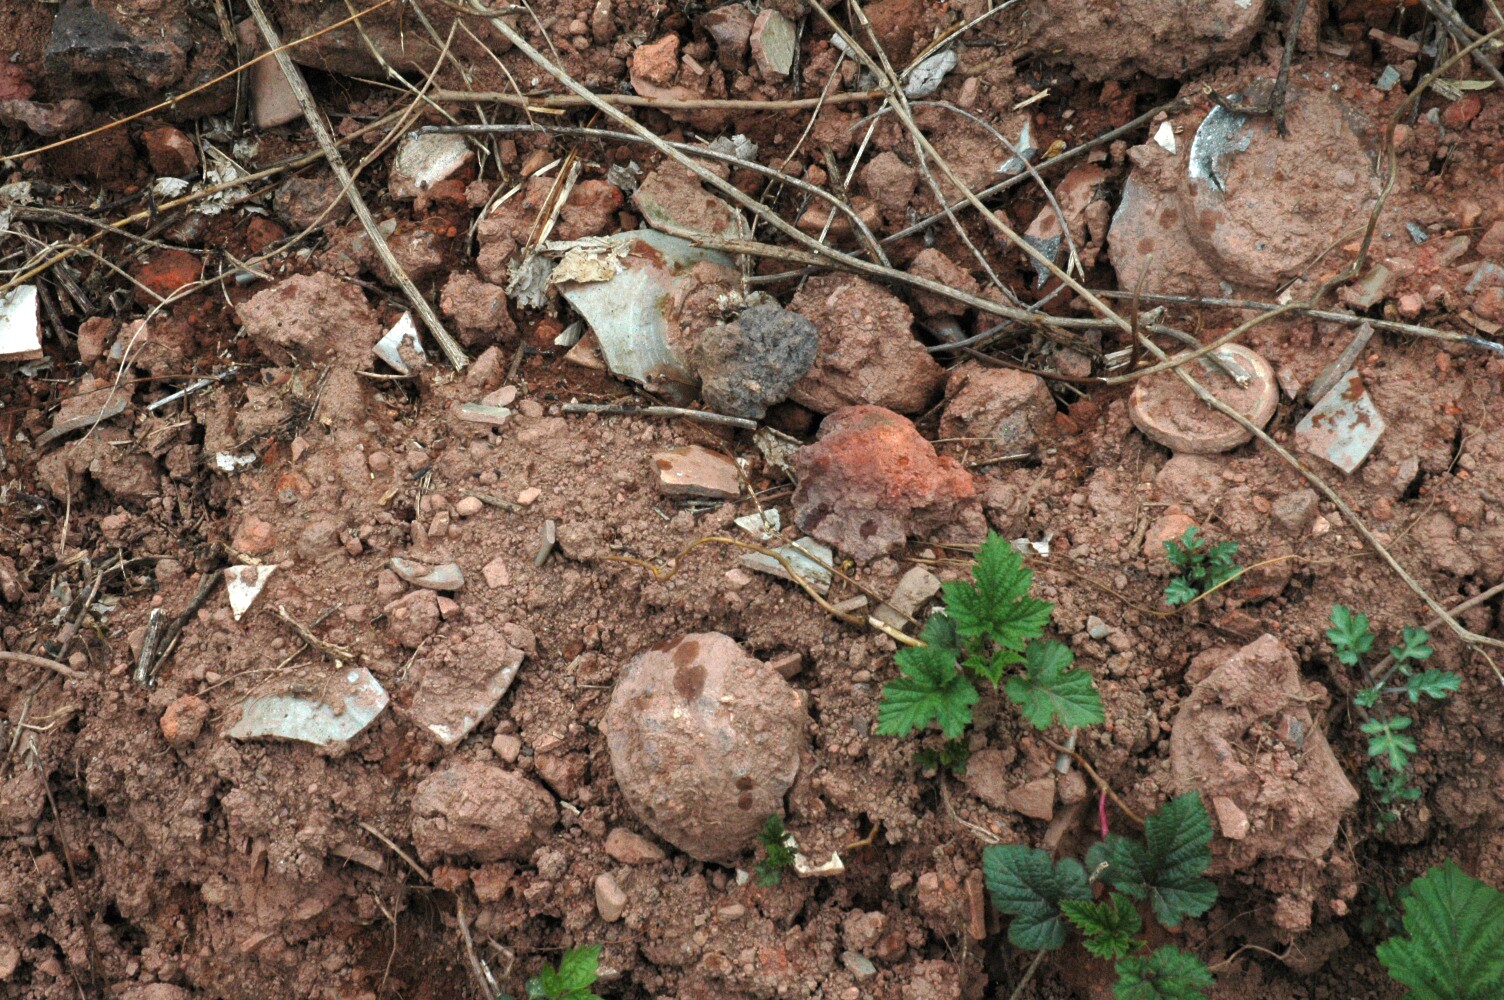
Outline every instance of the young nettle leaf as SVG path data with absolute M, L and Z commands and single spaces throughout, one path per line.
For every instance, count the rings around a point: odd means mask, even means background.
M 1429 633 L 1424 629 L 1407 625 L 1402 631 L 1401 643 L 1391 647 L 1390 652 L 1402 669 L 1408 669 L 1405 665 L 1407 661 L 1423 661 L 1430 658 L 1433 651 L 1429 643 Z
M 1022 556 L 995 532 L 990 532 L 978 552 L 973 572 L 973 582 L 957 581 L 946 583 L 942 589 L 948 615 L 961 638 L 968 640 L 990 639 L 1001 651 L 1015 653 L 1012 662 L 1017 662 L 1027 642 L 1042 635 L 1054 605 L 1028 596 L 1033 574 L 1023 566 Z
M 1393 979 L 1409 988 L 1409 997 L 1419 1000 L 1497 1000 L 1504 995 L 1504 894 L 1465 874 L 1455 863 L 1450 861 L 1415 880 L 1403 905 L 1403 926 L 1407 936 L 1388 939 L 1377 947 L 1378 957 Z
M 1345 606 L 1334 605 L 1330 618 L 1333 626 L 1326 634 L 1334 649 L 1340 662 L 1349 666 L 1356 666 L 1362 657 L 1372 649 L 1374 636 L 1369 627 L 1369 619 L 1365 614 L 1353 612 Z
M 1085 870 L 1079 861 L 1067 858 L 1054 863 L 1046 851 L 1021 845 L 992 845 L 983 850 L 983 873 L 993 904 L 1001 912 L 1013 917 L 1008 930 L 1008 938 L 1015 946 L 1030 950 L 1051 950 L 1060 948 L 1066 940 L 1066 930 L 1060 909 L 1064 900 L 1089 901 L 1091 893 Z
M 1114 987 L 1115 1000 L 1204 1000 L 1206 990 L 1214 984 L 1214 978 L 1200 959 L 1173 946 L 1163 946 L 1148 955 L 1125 958 L 1116 964 L 1118 980 Z
M 1144 842 L 1116 834 L 1092 846 L 1087 853 L 1087 863 L 1094 871 L 1105 862 L 1101 880 L 1135 899 L 1149 899 L 1157 921 L 1170 928 L 1206 912 L 1216 902 L 1216 886 L 1203 876 L 1211 861 L 1210 846 L 1212 831 L 1209 817 L 1197 793 L 1191 792 L 1175 797 L 1146 819 Z
M 1107 900 L 1100 902 L 1065 900 L 1061 903 L 1061 912 L 1083 935 L 1083 945 L 1090 954 L 1096 957 L 1115 961 L 1128 955 L 1138 947 L 1139 943 L 1135 938 L 1142 928 L 1142 921 L 1132 901 L 1118 893 L 1112 893 Z
M 1371 708 L 1377 705 L 1383 693 L 1383 687 L 1371 687 L 1360 689 L 1353 697 L 1354 703 L 1363 708 Z
M 1443 700 L 1451 693 L 1460 689 L 1462 682 L 1460 676 L 1451 672 L 1432 668 L 1408 678 L 1404 688 L 1412 703 L 1419 701 L 1423 694 L 1437 700 Z
M 592 946 L 567 950 L 561 959 L 557 970 L 546 966 L 536 977 L 529 979 L 526 985 L 528 997 L 532 1000 L 603 1000 L 589 988 L 596 982 L 601 945 Z
M 881 735 L 902 736 L 938 721 L 947 739 L 959 738 L 971 721 L 971 706 L 977 702 L 979 695 L 974 686 L 956 666 L 956 649 L 938 645 L 928 645 L 920 647 L 906 647 L 894 655 L 902 676 L 884 685 L 878 711 L 877 733 Z
M 1009 677 L 1005 688 L 1007 695 L 1036 728 L 1045 729 L 1057 721 L 1066 728 L 1101 724 L 1105 718 L 1103 704 L 1088 671 L 1070 668 L 1074 658 L 1068 647 L 1056 640 L 1030 642 L 1025 651 L 1026 675 Z
M 1414 739 L 1402 732 L 1412 726 L 1412 720 L 1407 717 L 1398 716 L 1388 720 L 1372 718 L 1362 724 L 1361 731 L 1370 736 L 1367 752 L 1370 757 L 1385 757 L 1393 771 L 1402 771 L 1406 769 L 1410 756 L 1418 750 Z

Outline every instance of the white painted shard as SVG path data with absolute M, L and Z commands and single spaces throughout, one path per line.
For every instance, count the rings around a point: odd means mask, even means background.
M 262 591 L 268 579 L 279 566 L 275 564 L 250 565 L 240 564 L 225 568 L 224 575 L 228 600 L 235 620 L 240 621 L 245 613 Z
M 40 339 L 40 328 L 37 286 L 25 283 L 0 296 L 0 362 L 25 361 L 42 359 L 43 355 Z

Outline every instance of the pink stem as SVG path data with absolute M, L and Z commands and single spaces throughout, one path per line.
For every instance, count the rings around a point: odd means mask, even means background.
M 1108 799 L 1106 792 L 1101 792 L 1099 795 L 1099 804 L 1098 815 L 1101 834 L 1104 839 L 1109 835 L 1109 826 L 1107 805 Z

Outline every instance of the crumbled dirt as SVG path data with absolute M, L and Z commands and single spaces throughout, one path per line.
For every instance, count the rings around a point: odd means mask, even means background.
M 0 663 L 0 996 L 140 999 L 482 997 L 481 964 L 511 996 L 566 948 L 599 942 L 604 997 L 697 1000 L 971 1000 L 1012 994 L 1030 958 L 1011 949 L 979 875 L 984 843 L 1025 843 L 1077 857 L 1100 835 L 1099 788 L 990 689 L 975 707 L 964 779 L 923 771 L 914 752 L 942 749 L 938 732 L 900 742 L 871 732 L 897 644 L 866 616 L 912 629 L 988 527 L 1023 543 L 1052 627 L 1101 690 L 1107 722 L 1078 734 L 1077 751 L 1141 815 L 1182 790 L 1199 790 L 1213 816 L 1217 906 L 1165 936 L 1217 968 L 1216 1000 L 1386 1000 L 1399 994 L 1373 957 L 1404 883 L 1446 857 L 1504 887 L 1504 688 L 1487 660 L 1437 625 L 1431 665 L 1463 677 L 1455 697 L 1413 706 L 1417 802 L 1380 825 L 1353 694 L 1365 681 L 1333 657 L 1324 634 L 1333 603 L 1368 612 L 1383 647 L 1432 614 L 1326 497 L 1260 442 L 1179 455 L 1143 436 L 1129 415 L 1130 385 L 1091 382 L 1134 344 L 1118 329 L 1017 324 L 880 276 L 751 255 L 682 282 L 661 304 L 673 343 L 706 382 L 665 379 L 657 394 L 612 378 L 557 288 L 524 280 L 564 242 L 670 224 L 809 252 L 641 143 L 530 132 L 529 124 L 617 128 L 593 109 L 547 106 L 563 89 L 487 21 L 433 0 L 392 3 L 293 48 L 384 238 L 472 362 L 454 373 L 420 320 L 406 376 L 370 354 L 410 307 L 300 118 L 258 127 L 257 87 L 210 81 L 252 52 L 233 38 L 250 11 L 159 0 L 0 5 L 9 58 L 0 70 L 4 283 L 37 285 L 45 361 L 0 364 L 0 650 L 57 661 Z M 983 199 L 1002 222 L 1038 238 L 1070 234 L 1083 285 L 1208 341 L 1252 314 L 1154 297 L 1158 293 L 1302 299 L 1351 266 L 1387 175 L 1390 120 L 1396 175 L 1359 276 L 1321 304 L 1454 335 L 1383 325 L 1353 363 L 1388 428 L 1358 472 L 1320 471 L 1431 596 L 1448 607 L 1504 583 L 1504 358 L 1504 97 L 1493 88 L 1404 99 L 1435 66 L 1424 5 L 1313 2 L 1292 73 L 1287 139 L 1257 115 L 1210 182 L 1190 175 L 1191 145 L 1217 94 L 1259 101 L 1278 71 L 1288 2 L 1030 3 L 988 16 L 959 37 L 956 66 L 913 120 L 973 191 L 1001 182 L 1027 127 L 1037 173 Z M 1082 296 L 1048 279 L 968 207 L 908 235 L 955 186 L 879 99 L 847 97 L 875 86 L 802 0 L 758 6 L 564 0 L 502 16 L 591 91 L 656 99 L 624 108 L 659 137 L 735 150 L 843 199 L 875 233 L 893 270 L 1074 322 L 1094 314 Z M 391 702 L 359 735 L 331 746 L 229 737 L 246 698 L 277 693 L 323 710 L 354 666 L 378 680 Z M 1285 313 L 1239 338 L 1271 363 L 1281 392 L 1266 432 L 1291 451 L 1308 390 L 1352 341 L 1354 325 Z M 1166 608 L 1164 540 L 1191 526 L 1237 544 L 1246 575 L 1187 609 Z M 850 220 L 792 185 L 743 167 L 713 167 L 738 190 L 839 251 L 876 259 Z M 403 132 L 452 120 L 519 127 L 472 140 L 473 158 L 423 190 L 390 183 Z M 977 1 L 877 0 L 866 10 L 895 66 L 988 9 Z M 819 595 L 741 564 L 742 544 L 774 549 L 808 534 L 835 547 L 833 583 Z M 841 873 L 755 884 L 755 830 L 778 812 L 811 866 L 841 856 Z M 1073 946 L 1039 964 L 1027 1000 L 1107 997 L 1111 971 Z M 568 403 L 675 403 L 760 420 L 764 430 L 651 414 L 581 414 Z M 753 54 L 754 24 L 773 9 L 796 24 L 799 51 L 787 77 Z M 268 13 L 292 41 L 351 16 L 344 3 L 269 0 Z M 225 597 L 227 568 L 277 566 L 239 620 Z M 1058 155 L 1177 96 L 1182 106 L 1068 161 Z M 660 457 L 695 456 L 695 489 L 664 490 Z M 1496 595 L 1459 615 L 1475 633 L 1503 636 Z M 776 509 L 782 528 L 766 539 L 733 521 Z M 778 103 L 765 109 L 662 104 L 705 97 Z M 1463 63 L 1447 79 L 1489 79 Z

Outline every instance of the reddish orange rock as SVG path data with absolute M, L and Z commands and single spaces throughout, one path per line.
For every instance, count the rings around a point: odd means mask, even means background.
M 134 276 L 139 285 L 135 291 L 135 300 L 140 306 L 149 307 L 156 304 L 158 298 L 165 298 L 179 289 L 200 279 L 201 265 L 197 257 L 185 251 L 174 249 L 166 249 L 155 254 L 135 271 Z
M 203 700 L 193 695 L 183 695 L 170 704 L 164 712 L 159 721 L 159 726 L 164 738 L 172 747 L 181 748 L 192 743 L 201 733 L 209 714 L 209 705 Z
M 815 442 L 799 450 L 793 463 L 799 483 L 793 498 L 794 517 L 800 529 L 862 563 L 899 550 L 910 535 L 921 537 L 958 529 L 965 538 L 986 533 L 980 503 L 972 476 L 954 459 L 939 455 L 906 418 L 878 406 L 855 406 L 836 411 L 824 420 Z

